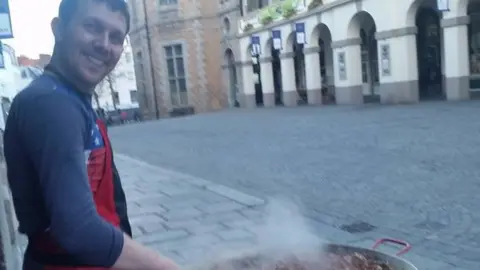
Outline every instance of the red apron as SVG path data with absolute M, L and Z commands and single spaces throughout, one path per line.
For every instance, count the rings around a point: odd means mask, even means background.
M 97 210 L 100 216 L 115 226 L 120 227 L 120 219 L 116 210 L 114 190 L 114 186 L 113 155 L 110 142 L 108 138 L 105 124 L 97 119 L 97 124 L 104 141 L 104 147 L 105 151 L 94 153 L 96 155 L 104 155 L 105 160 L 96 164 L 89 164 L 88 168 L 88 172 L 90 184 Z M 66 255 L 47 231 L 33 238 L 32 249 L 33 249 L 32 256 L 36 261 L 42 264 L 49 264 L 46 262 L 54 260 L 56 262 L 54 266 L 45 265 L 43 269 L 48 270 L 101 270 L 107 268 L 82 266 L 85 264 L 76 263 L 74 259 Z M 91 170 L 99 169 L 98 165 L 104 167 L 104 172 L 98 176 Z M 99 159 L 94 159 L 90 158 L 89 161 L 94 162 Z M 41 255 L 34 251 L 40 251 Z M 57 266 L 64 264 L 69 266 Z M 77 267 L 73 265 L 83 265 Z

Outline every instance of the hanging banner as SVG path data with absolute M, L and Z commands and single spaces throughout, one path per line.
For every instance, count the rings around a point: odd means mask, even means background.
M 449 11 L 450 11 L 449 4 L 450 4 L 450 0 L 437 0 L 437 6 L 438 10 L 442 12 Z
M 252 57 L 257 56 L 261 54 L 260 37 L 258 36 L 251 36 L 251 51 Z
M 5 69 L 4 53 L 3 48 L 3 44 L 0 40 L 0 69 Z
M 0 0 L 0 39 L 4 39 L 13 38 L 13 34 L 11 22 L 11 18 L 10 13 L 8 0 Z
M 305 23 L 297 23 L 295 24 L 296 40 L 297 44 L 306 44 L 305 26 Z
M 284 48 L 282 48 L 282 44 L 281 31 L 279 30 L 272 30 L 272 38 L 273 48 L 276 50 L 280 50 Z

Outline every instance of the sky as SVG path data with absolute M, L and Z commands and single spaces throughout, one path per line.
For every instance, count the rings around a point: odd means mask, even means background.
M 3 40 L 3 42 L 13 47 L 15 50 L 17 56 L 25 55 L 31 58 L 37 58 L 40 53 L 52 54 L 53 46 L 53 36 L 51 32 L 50 25 L 51 20 L 57 15 L 60 2 L 60 0 L 9 0 L 14 38 L 12 39 Z

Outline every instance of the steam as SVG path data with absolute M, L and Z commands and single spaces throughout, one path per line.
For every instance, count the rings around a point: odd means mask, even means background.
M 260 254 L 265 261 L 272 262 L 293 256 L 303 261 L 310 262 L 319 260 L 322 249 L 325 242 L 316 235 L 301 213 L 299 206 L 288 200 L 276 198 L 270 200 L 266 208 L 266 214 L 260 225 L 248 229 L 257 235 L 258 243 L 254 249 L 242 250 L 228 250 L 216 255 L 215 261 L 221 261 L 223 262 L 242 258 L 246 256 L 254 256 Z M 222 269 L 234 269 L 233 265 L 227 265 L 222 263 Z

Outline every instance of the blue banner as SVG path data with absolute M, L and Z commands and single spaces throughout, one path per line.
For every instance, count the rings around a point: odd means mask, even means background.
M 11 20 L 9 5 L 8 0 L 0 0 L 0 39 L 4 39 L 13 38 L 13 34 Z
M 306 44 L 305 26 L 305 23 L 297 23 L 295 24 L 296 40 L 297 44 Z
M 251 52 L 252 56 L 257 56 L 261 54 L 261 53 L 260 36 L 251 36 Z
M 282 42 L 281 31 L 279 30 L 272 30 L 272 39 L 273 47 L 275 50 L 279 50 L 283 49 Z
M 0 40 L 0 69 L 4 69 L 5 68 L 4 53 L 3 48 L 3 44 Z

